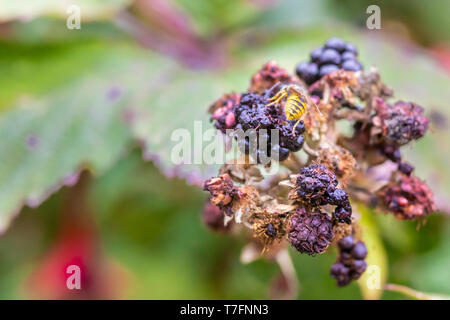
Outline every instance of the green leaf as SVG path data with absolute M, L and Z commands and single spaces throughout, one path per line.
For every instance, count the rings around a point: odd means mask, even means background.
M 67 18 L 69 15 L 67 11 L 70 5 L 75 5 L 80 7 L 82 20 L 92 20 L 109 18 L 120 9 L 130 3 L 130 0 L 73 0 L 68 2 L 57 0 L 41 0 L 37 1 L 33 0 L 22 0 L 18 1 L 0 0 L 0 22 L 5 22 L 18 19 L 23 20 L 28 20 L 43 16 L 52 16 L 62 18 Z
M 0 166 L 0 229 L 4 230 L 12 218 L 24 204 L 36 206 L 61 187 L 75 183 L 79 172 L 83 168 L 88 168 L 95 174 L 102 174 L 124 154 L 136 140 L 142 143 L 145 159 L 154 161 L 167 175 L 184 177 L 190 182 L 199 184 L 207 177 L 214 175 L 218 167 L 199 164 L 177 166 L 172 162 L 171 151 L 178 141 L 172 141 L 171 134 L 176 128 L 191 133 L 196 120 L 205 129 L 211 128 L 205 108 L 215 99 L 230 88 L 230 84 L 210 72 L 198 72 L 187 70 L 167 59 L 139 48 L 116 44 L 110 44 L 105 46 L 80 48 L 81 55 L 92 56 L 89 73 L 76 75 L 74 79 L 67 78 L 65 85 L 57 87 L 51 94 L 38 98 L 31 96 L 20 99 L 19 103 L 0 117 L 0 133 L 9 138 L 0 141 L 0 152 L 2 159 Z M 37 70 L 51 59 L 51 55 L 43 57 L 36 66 Z M 191 135 L 188 144 L 194 141 Z M 67 66 L 60 61 L 62 67 Z
M 356 204 L 357 210 L 361 215 L 359 222 L 362 229 L 362 237 L 368 249 L 367 264 L 367 269 L 358 281 L 361 292 L 364 299 L 372 300 L 380 298 L 382 294 L 384 285 L 387 279 L 388 269 L 387 255 L 376 224 L 371 211 L 364 204 Z

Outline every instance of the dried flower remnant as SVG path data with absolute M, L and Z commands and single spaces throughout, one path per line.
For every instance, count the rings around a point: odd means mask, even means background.
M 271 60 L 252 76 L 250 88 L 244 93 L 224 95 L 210 109 L 215 126 L 220 130 L 232 129 L 239 149 L 247 160 L 254 156 L 257 161 L 238 164 L 229 162 L 220 169 L 218 177 L 205 181 L 204 189 L 210 193 L 210 203 L 218 208 L 226 221 L 243 226 L 266 253 L 273 256 L 290 245 L 300 253 L 314 256 L 326 252 L 330 246 L 337 246 L 340 254 L 331 269 L 331 276 L 336 278 L 338 286 L 343 286 L 360 277 L 366 268 L 367 246 L 358 240 L 365 229 L 359 226 L 359 216 L 352 213 L 351 203 L 356 202 L 392 212 L 401 220 L 425 217 L 435 210 L 432 192 L 424 182 L 413 176 L 414 166 L 402 158 L 401 147 L 424 136 L 429 126 L 423 107 L 411 102 L 389 102 L 394 92 L 382 82 L 380 75 L 374 67 L 364 74 L 362 65 L 357 59 L 357 48 L 339 38 L 332 38 L 322 47 L 311 52 L 311 61 L 297 66 L 297 79 Z M 305 91 L 307 106 L 294 134 L 293 130 L 296 120 L 286 120 L 286 99 L 278 94 L 289 84 L 295 84 Z M 250 129 L 260 139 L 252 145 L 248 136 L 238 134 Z M 276 160 L 282 169 L 273 174 L 263 173 Z M 271 129 L 278 133 L 278 143 L 271 136 Z M 351 131 L 344 130 L 340 122 L 345 122 Z M 305 83 L 310 87 L 301 87 Z
M 224 175 L 214 178 L 208 180 L 204 182 L 203 189 L 211 194 L 210 202 L 215 205 L 224 210 L 227 215 L 231 214 L 231 205 L 233 200 L 242 196 L 238 188 L 234 186 L 233 182 L 228 174 L 224 174 Z
M 308 213 L 304 207 L 301 207 L 291 218 L 288 237 L 289 242 L 297 251 L 311 255 L 319 254 L 325 252 L 333 238 L 333 227 L 331 219 L 329 215 L 316 210 L 312 213 Z
M 424 217 L 428 215 L 436 209 L 434 204 L 433 193 L 425 183 L 416 177 L 412 176 L 400 176 L 399 178 L 388 182 L 390 183 L 379 191 L 379 196 L 384 207 L 391 212 L 398 218 L 404 220 L 412 220 Z
M 316 160 L 317 163 L 322 164 L 330 170 L 335 173 L 341 184 L 345 187 L 351 178 L 354 174 L 357 167 L 357 163 L 355 159 L 351 153 L 347 150 L 337 145 L 328 146 L 319 150 L 319 154 Z
M 269 89 L 278 83 L 287 84 L 294 83 L 298 82 L 297 81 L 294 76 L 289 75 L 289 73 L 284 69 L 279 67 L 277 63 L 272 60 L 265 64 L 258 72 L 253 75 L 251 79 L 251 83 L 249 91 L 255 93 L 260 94 L 264 93 L 264 91 Z
M 400 146 L 417 139 L 423 137 L 428 128 L 428 120 L 423 114 L 423 108 L 416 104 L 408 102 L 398 101 L 393 105 L 389 105 L 379 98 L 374 107 L 376 114 L 372 119 L 372 124 L 373 126 L 371 135 L 381 137 L 379 138 L 384 139 L 390 144 Z
M 286 216 L 277 214 L 277 213 L 262 212 L 254 216 L 253 224 L 254 236 L 261 241 L 265 249 L 271 246 L 275 241 L 279 242 L 285 237 L 286 233 Z

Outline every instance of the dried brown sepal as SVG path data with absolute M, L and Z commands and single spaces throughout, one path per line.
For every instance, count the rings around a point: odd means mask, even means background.
M 247 217 L 251 217 L 253 213 L 257 211 L 260 204 L 261 196 L 259 192 L 256 187 L 250 184 L 246 184 L 239 188 L 239 198 L 233 201 L 231 208 L 232 213 L 238 214 L 240 216 L 234 218 L 238 220 L 238 222 L 242 221 L 247 220 Z
M 253 220 L 253 227 L 254 237 L 258 238 L 262 243 L 264 247 L 263 252 L 267 250 L 275 242 L 279 242 L 285 238 L 287 233 L 287 215 L 283 214 L 279 215 L 279 214 L 262 211 L 254 215 Z
M 362 238 L 362 231 L 360 226 L 357 222 L 355 218 L 352 218 L 352 222 L 351 224 L 343 223 L 337 223 L 333 224 L 333 232 L 334 236 L 333 241 L 333 245 L 337 245 L 337 242 L 341 239 L 347 236 L 351 235 L 355 238 L 361 240 Z
M 356 92 L 357 95 L 361 100 L 370 102 L 371 98 L 378 97 L 385 99 L 393 96 L 393 90 L 387 86 L 382 82 L 379 74 L 376 70 L 372 70 L 369 74 L 361 74 L 358 79 L 359 83 L 358 89 Z
M 337 145 L 330 145 L 326 147 L 319 150 L 319 155 L 313 163 L 323 164 L 330 170 L 334 172 L 339 179 L 340 182 L 343 187 L 346 187 L 351 178 L 353 177 L 357 168 L 357 163 L 355 159 L 351 153 L 347 150 Z
M 203 190 L 207 191 L 211 194 L 210 202 L 214 205 L 224 210 L 227 215 L 231 215 L 231 205 L 233 200 L 241 198 L 243 195 L 239 188 L 234 185 L 233 182 L 228 174 L 224 174 L 222 175 L 205 181 L 203 186 Z
M 344 102 L 354 103 L 355 93 L 359 91 L 360 84 L 358 78 L 359 73 L 340 69 L 323 77 L 309 88 L 310 92 L 319 91 L 323 91 L 323 103 L 326 104 L 330 103 L 339 105 Z

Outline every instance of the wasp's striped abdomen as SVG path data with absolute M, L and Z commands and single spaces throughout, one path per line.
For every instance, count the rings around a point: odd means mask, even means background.
M 287 120 L 300 119 L 306 111 L 306 103 L 300 98 L 298 94 L 292 93 L 288 96 L 288 97 L 285 103 L 285 113 Z

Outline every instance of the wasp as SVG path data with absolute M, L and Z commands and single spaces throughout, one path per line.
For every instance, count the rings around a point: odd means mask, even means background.
M 310 105 L 314 105 L 318 111 L 320 115 L 321 113 L 317 106 L 309 97 L 305 92 L 303 88 L 297 85 L 293 84 L 283 86 L 273 97 L 267 99 L 271 102 L 267 106 L 278 104 L 283 98 L 287 98 L 284 107 L 285 115 L 287 120 L 298 120 L 294 126 L 292 132 L 295 137 L 295 128 L 299 123 L 302 117 L 307 111 L 307 107 Z

